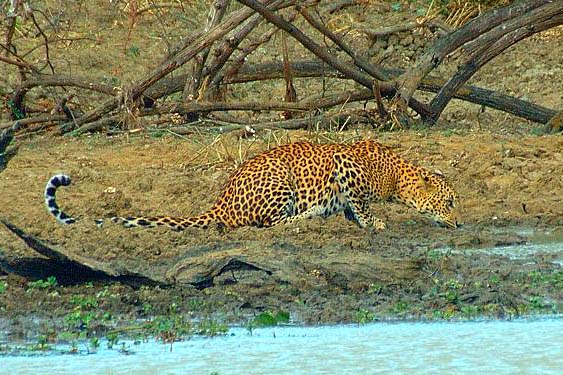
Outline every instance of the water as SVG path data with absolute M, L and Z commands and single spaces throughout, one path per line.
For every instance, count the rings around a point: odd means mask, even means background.
M 176 343 L 172 347 L 152 341 L 138 345 L 128 344 L 132 354 L 122 354 L 116 349 L 108 350 L 103 343 L 97 354 L 25 356 L 0 356 L 0 374 L 94 374 L 98 375 L 111 374 L 261 374 L 516 374 L 563 374 L 563 319 L 541 319 L 535 320 L 463 322 L 459 323 L 436 322 L 428 323 L 379 323 L 361 326 L 279 327 L 255 330 L 252 335 L 242 328 L 232 329 L 229 336 L 212 338 L 194 338 L 188 341 Z
M 540 233 L 534 232 L 528 236 L 530 239 L 530 243 L 522 245 L 511 245 L 488 248 L 476 249 L 466 249 L 442 248 L 437 250 L 444 253 L 461 254 L 469 254 L 479 252 L 489 254 L 506 256 L 511 259 L 522 259 L 534 256 L 539 253 L 547 255 L 551 255 L 550 262 L 563 265 L 563 247 L 562 236 L 559 232 L 555 233 Z M 520 231 L 521 235 L 529 232 Z
M 506 256 L 511 259 L 522 259 L 534 256 L 539 253 L 547 254 L 551 254 L 550 262 L 563 265 L 563 244 L 559 243 L 546 243 L 544 244 L 532 244 L 516 245 L 500 246 L 492 248 L 476 249 L 457 249 L 445 248 L 438 250 L 444 253 L 461 254 L 469 254 L 477 252 L 482 252 L 488 254 Z

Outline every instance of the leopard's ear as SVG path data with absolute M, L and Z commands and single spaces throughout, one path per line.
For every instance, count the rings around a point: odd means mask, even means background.
M 430 178 L 429 174 L 425 173 L 421 170 L 420 169 L 417 173 L 418 178 L 417 187 L 422 191 L 429 194 L 435 192 L 437 188 L 432 182 Z

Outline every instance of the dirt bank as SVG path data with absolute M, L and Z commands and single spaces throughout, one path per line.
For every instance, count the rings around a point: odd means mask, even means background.
M 1 177 L 1 217 L 58 248 L 123 269 L 175 284 L 170 287 L 135 287 L 118 283 L 99 282 L 64 285 L 64 276 L 59 274 L 58 285 L 38 285 L 16 275 L 3 276 L 4 291 L 0 292 L 0 311 L 10 319 L 10 329 L 16 331 L 14 321 L 29 326 L 24 317 L 46 318 L 46 326 L 61 324 L 76 308 L 76 298 L 96 297 L 98 310 L 107 312 L 120 321 L 168 313 L 171 307 L 184 314 L 243 324 L 262 311 L 287 311 L 295 321 L 310 323 L 365 321 L 376 318 L 500 316 L 561 309 L 561 267 L 541 254 L 518 260 L 489 255 L 478 249 L 492 246 L 524 243 L 530 240 L 516 229 L 527 228 L 537 232 L 559 228 L 563 223 L 563 192 L 563 137 L 505 136 L 483 132 L 436 132 L 429 134 L 411 131 L 376 135 L 370 132 L 329 134 L 299 132 L 277 134 L 284 141 L 303 139 L 326 141 L 329 136 L 341 142 L 359 137 L 379 139 L 413 162 L 443 171 L 459 192 L 464 227 L 456 231 L 436 227 L 412 210 L 394 203 L 374 204 L 371 208 L 387 221 L 388 229 L 377 234 L 361 229 L 340 217 L 310 220 L 294 226 L 267 229 L 245 228 L 220 233 L 216 230 L 189 230 L 179 233 L 160 229 L 128 229 L 109 224 L 97 229 L 92 219 L 111 215 L 146 214 L 194 215 L 211 206 L 224 180 L 241 161 L 267 148 L 272 137 L 262 134 L 258 140 L 241 140 L 234 136 L 196 137 L 190 141 L 169 137 L 100 137 L 60 140 L 47 137 L 29 140 Z M 49 175 L 63 171 L 73 176 L 73 185 L 59 192 L 60 205 L 81 219 L 75 226 L 59 226 L 43 208 L 42 192 Z M 8 230 L 0 226 L 0 252 L 9 259 L 38 258 L 36 254 Z M 236 259 L 258 266 L 254 268 L 217 274 L 211 286 L 195 287 L 197 279 L 226 259 Z M 449 254 L 442 249 L 473 249 L 465 253 Z

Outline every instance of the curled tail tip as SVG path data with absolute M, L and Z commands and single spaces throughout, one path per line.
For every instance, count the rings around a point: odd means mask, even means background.
M 60 173 L 62 174 L 57 174 L 52 176 L 49 180 L 47 186 L 52 185 L 55 187 L 64 186 L 68 186 L 70 185 L 72 180 L 71 180 L 70 176 Z
M 59 207 L 56 201 L 56 191 L 58 187 L 63 186 L 67 186 L 71 184 L 71 179 L 68 175 L 62 174 L 56 174 L 50 178 L 46 185 L 44 195 L 45 204 L 49 213 L 54 216 L 57 221 L 62 224 L 72 224 L 76 222 L 76 219 L 68 215 L 63 211 Z

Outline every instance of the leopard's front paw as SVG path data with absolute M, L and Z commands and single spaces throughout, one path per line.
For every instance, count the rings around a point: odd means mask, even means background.
M 384 221 L 378 218 L 373 218 L 372 225 L 376 230 L 382 230 L 386 229 L 386 225 Z

